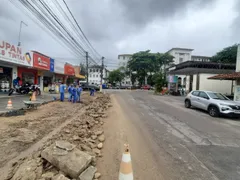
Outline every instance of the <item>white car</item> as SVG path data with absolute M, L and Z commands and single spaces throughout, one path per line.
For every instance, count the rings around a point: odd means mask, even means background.
M 196 90 L 197 91 L 192 91 L 186 96 L 185 101 L 185 106 L 186 108 L 190 108 L 192 106 L 203 110 L 208 111 L 209 115 L 213 117 L 217 117 L 220 115 L 236 116 L 240 117 L 240 103 L 233 101 L 228 98 L 222 94 L 217 92 L 208 91 L 204 91 Z

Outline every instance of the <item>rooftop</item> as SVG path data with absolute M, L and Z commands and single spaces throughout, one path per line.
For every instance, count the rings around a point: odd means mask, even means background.
M 225 80 L 233 80 L 240 79 L 240 72 L 232 72 L 234 73 L 224 74 L 220 74 L 213 76 L 209 77 L 208 79 L 212 79 Z
M 212 57 L 206 56 L 194 55 L 192 55 L 192 58 L 203 58 L 210 59 Z
M 169 52 L 173 50 L 180 50 L 193 51 L 195 49 L 185 48 L 180 48 L 177 47 L 173 48 L 166 52 Z
M 236 65 L 234 64 L 227 64 L 211 62 L 190 61 L 189 61 L 187 61 L 180 64 L 176 65 L 175 64 L 175 69 L 170 71 L 169 70 L 169 74 L 194 74 L 201 73 L 218 74 L 223 74 L 232 73 L 235 71 Z

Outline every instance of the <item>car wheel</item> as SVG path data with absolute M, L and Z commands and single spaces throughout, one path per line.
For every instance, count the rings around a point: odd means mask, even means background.
M 215 106 L 210 106 L 208 109 L 209 115 L 213 117 L 218 117 L 219 115 L 219 111 L 217 107 Z
M 190 100 L 185 100 L 185 106 L 186 108 L 190 108 L 191 107 L 191 103 Z

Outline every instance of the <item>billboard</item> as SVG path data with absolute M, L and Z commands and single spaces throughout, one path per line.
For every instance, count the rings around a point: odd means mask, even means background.
M 12 63 L 20 65 L 29 66 L 33 66 L 32 53 L 25 50 L 24 49 L 23 47 L 17 46 L 5 41 L 0 41 L 0 61 L 3 61 Z
M 50 58 L 39 53 L 35 52 L 33 52 L 33 67 L 44 70 L 50 70 Z
M 168 82 L 171 83 L 177 83 L 178 81 L 178 76 L 171 75 L 169 76 L 168 77 Z

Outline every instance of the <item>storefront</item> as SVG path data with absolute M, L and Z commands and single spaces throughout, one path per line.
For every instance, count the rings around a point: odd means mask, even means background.
M 67 75 L 67 79 L 66 84 L 72 84 L 74 82 L 75 76 L 75 72 L 74 67 L 70 64 L 66 63 L 64 67 L 64 74 Z
M 20 84 L 26 84 L 24 83 L 33 84 L 38 84 L 38 71 L 34 69 L 30 68 L 20 67 L 18 67 L 18 77 L 20 77 L 21 81 L 20 79 Z
M 66 80 L 66 76 L 64 74 L 64 69 L 65 63 L 61 61 L 55 59 L 54 62 L 54 71 L 55 75 L 54 82 L 56 83 L 60 83 L 62 82 L 67 83 L 65 82 Z
M 44 88 L 48 88 L 49 85 L 52 84 L 54 73 L 50 71 L 50 67 L 54 68 L 54 60 L 49 60 L 51 59 L 47 56 L 38 52 L 34 51 L 33 52 L 33 67 L 36 69 L 38 69 L 38 80 L 40 87 L 41 91 L 45 90 L 44 89 Z
M 8 92 L 9 88 L 12 87 L 12 81 L 19 75 L 18 71 L 18 67 L 32 67 L 33 63 L 31 58 L 31 54 L 26 51 L 21 47 L 16 46 L 5 41 L 0 41 L 0 92 Z

